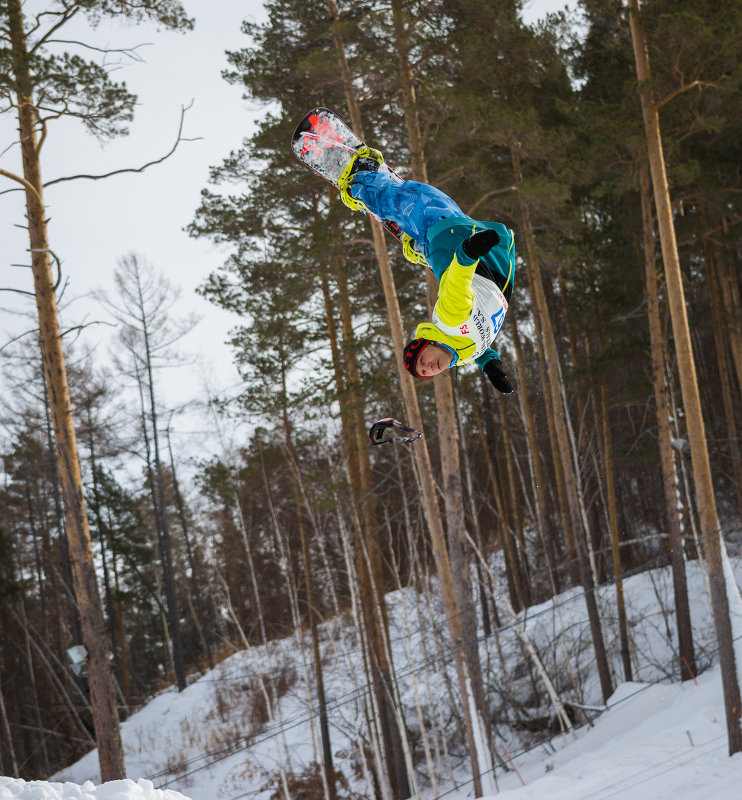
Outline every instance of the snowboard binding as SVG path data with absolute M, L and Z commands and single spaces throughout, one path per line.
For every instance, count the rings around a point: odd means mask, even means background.
M 407 234 L 402 232 L 402 245 L 403 255 L 407 261 L 430 268 L 430 266 L 421 248 L 420 244 Z
M 363 202 L 353 197 L 350 190 L 355 174 L 361 171 L 377 172 L 384 161 L 384 157 L 380 151 L 364 145 L 357 149 L 350 161 L 342 171 L 338 179 L 338 185 L 342 202 L 353 211 L 363 211 L 368 213 L 370 211 Z

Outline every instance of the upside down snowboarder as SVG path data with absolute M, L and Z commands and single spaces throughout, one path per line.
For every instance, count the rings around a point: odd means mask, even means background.
M 415 336 L 404 348 L 404 364 L 409 373 L 419 379 L 428 379 L 449 368 L 476 362 L 498 391 L 509 395 L 514 389 L 504 370 L 498 353 L 490 346 L 502 325 L 513 287 L 514 267 L 514 233 L 501 223 L 474 220 L 466 215 L 452 199 L 433 186 L 413 181 L 395 182 L 389 175 L 378 171 L 384 156 L 377 150 L 364 146 L 357 150 L 339 180 L 341 198 L 350 209 L 373 212 L 377 217 L 396 223 L 404 233 L 405 254 L 415 261 L 415 252 L 422 255 L 439 283 L 438 298 L 430 321 L 418 325 Z

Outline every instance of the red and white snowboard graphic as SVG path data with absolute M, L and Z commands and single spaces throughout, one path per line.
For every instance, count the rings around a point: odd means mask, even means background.
M 333 112 L 324 108 L 316 108 L 309 112 L 298 125 L 292 137 L 292 150 L 300 161 L 337 188 L 340 175 L 357 149 L 365 143 Z M 396 223 L 386 220 L 379 220 L 385 229 L 401 240 L 401 232 Z M 380 168 L 380 172 L 386 172 L 396 181 L 403 181 L 385 162 Z

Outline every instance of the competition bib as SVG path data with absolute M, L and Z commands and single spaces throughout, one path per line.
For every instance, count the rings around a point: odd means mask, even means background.
M 475 351 L 473 355 L 460 363 L 467 363 L 483 354 L 494 340 L 501 327 L 508 308 L 508 304 L 502 293 L 493 281 L 475 273 L 472 279 L 473 306 L 469 317 L 461 323 L 455 326 L 447 325 L 441 321 L 434 309 L 432 316 L 432 322 L 440 330 L 449 335 L 465 337 L 473 341 L 475 345 Z

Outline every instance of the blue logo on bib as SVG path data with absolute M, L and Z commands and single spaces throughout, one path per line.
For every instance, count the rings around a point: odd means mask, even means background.
M 500 308 L 500 310 L 491 316 L 491 318 L 494 328 L 494 335 L 496 336 L 500 329 L 504 320 L 505 312 L 505 308 Z

